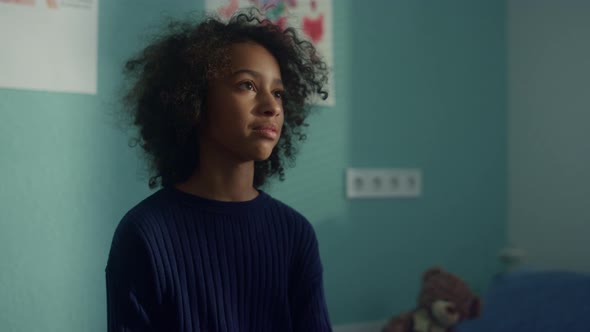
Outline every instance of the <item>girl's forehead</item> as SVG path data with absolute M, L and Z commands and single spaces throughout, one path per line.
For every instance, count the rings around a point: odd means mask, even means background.
M 262 45 L 254 42 L 246 41 L 248 42 L 233 43 L 235 44 L 230 45 L 229 50 L 230 61 L 234 64 L 235 63 L 249 63 L 259 65 L 263 65 L 269 62 L 273 63 L 277 63 L 275 56 Z
M 263 46 L 254 42 L 242 42 L 230 45 L 229 50 L 229 56 L 231 72 L 233 73 L 239 71 L 249 70 L 254 71 L 266 76 L 272 76 L 272 78 L 280 78 L 280 67 L 277 60 L 274 55 Z

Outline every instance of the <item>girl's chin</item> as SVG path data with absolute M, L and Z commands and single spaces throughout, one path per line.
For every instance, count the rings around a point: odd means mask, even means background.
M 258 162 L 267 160 L 269 159 L 271 154 L 270 153 L 268 154 L 256 156 L 252 159 L 255 161 L 259 161 Z
M 267 160 L 271 156 L 273 149 L 275 145 L 266 144 L 264 145 L 258 146 L 254 149 L 253 150 L 250 156 L 251 156 L 254 161 L 262 161 Z

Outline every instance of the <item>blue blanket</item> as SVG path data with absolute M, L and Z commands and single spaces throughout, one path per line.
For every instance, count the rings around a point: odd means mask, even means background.
M 456 329 L 460 332 L 586 332 L 590 331 L 590 276 L 586 275 L 560 271 L 522 271 L 509 274 L 498 278 L 483 297 L 482 315 L 478 319 L 464 322 Z

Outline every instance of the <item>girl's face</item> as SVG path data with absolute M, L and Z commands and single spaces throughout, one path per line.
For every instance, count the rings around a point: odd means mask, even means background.
M 207 102 L 207 114 L 204 119 L 204 128 L 202 138 L 203 144 L 211 145 L 216 151 L 226 154 L 240 162 L 265 160 L 269 158 L 279 139 L 284 120 L 282 100 L 283 92 L 283 85 L 281 79 L 280 68 L 274 56 L 262 46 L 253 42 L 241 42 L 230 46 L 230 53 L 231 65 L 228 73 L 219 78 L 212 79 L 209 83 Z

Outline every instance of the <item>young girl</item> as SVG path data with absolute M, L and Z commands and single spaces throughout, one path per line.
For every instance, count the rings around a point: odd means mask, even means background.
M 282 30 L 251 12 L 237 14 L 227 24 L 210 18 L 199 24 L 179 23 L 171 25 L 169 33 L 159 38 L 126 64 L 126 71 L 133 84 L 125 99 L 134 123 L 139 129 L 139 143 L 149 157 L 153 175 L 149 183 L 151 188 L 162 187 L 129 211 L 120 222 L 114 236 L 106 269 L 109 331 L 241 331 L 246 332 L 331 331 L 323 290 L 322 268 L 315 234 L 311 224 L 299 213 L 259 189 L 272 176 L 284 177 L 285 162 L 292 161 L 297 141 L 304 139 L 302 128 L 309 109 L 309 98 L 318 92 L 325 97 L 326 65 L 321 61 L 310 43 L 300 40 L 293 29 Z

